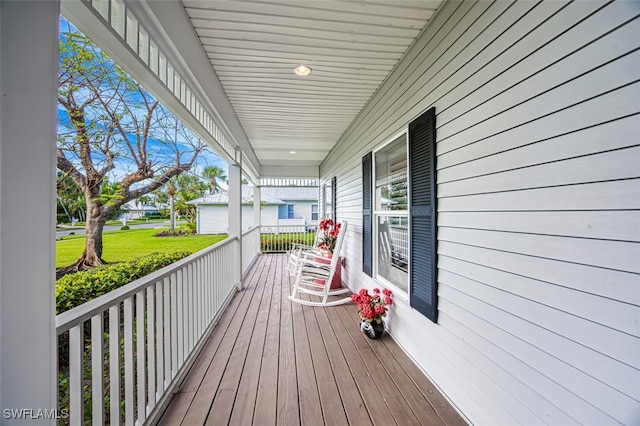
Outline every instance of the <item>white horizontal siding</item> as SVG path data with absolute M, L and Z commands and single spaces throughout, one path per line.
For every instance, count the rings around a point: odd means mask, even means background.
M 224 234 L 228 233 L 228 207 L 225 205 L 200 205 L 198 208 L 198 217 L 197 221 L 199 234 Z M 253 208 L 252 206 L 242 205 L 242 229 L 244 233 L 254 226 Z M 264 213 L 261 219 L 264 219 Z M 267 206 L 271 207 L 275 206 Z
M 433 325 L 398 296 L 389 318 L 390 332 L 471 422 L 478 424 L 636 424 L 640 419 L 640 78 L 640 4 L 636 2 L 451 2 L 446 3 L 406 56 L 352 124 L 320 168 L 323 181 L 338 176 L 337 219 L 351 222 L 343 251 L 347 261 L 342 276 L 352 289 L 378 284 L 362 273 L 361 157 L 384 142 L 430 106 L 436 106 L 438 181 L 439 322 Z

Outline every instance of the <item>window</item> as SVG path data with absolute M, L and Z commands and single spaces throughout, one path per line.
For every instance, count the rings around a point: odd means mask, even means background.
M 318 219 L 318 204 L 312 204 L 311 207 L 311 220 L 313 221 L 317 221 Z
M 322 193 L 321 196 L 323 201 L 323 205 L 322 218 L 330 218 L 335 221 L 337 221 L 336 199 L 337 199 L 337 178 L 334 176 L 330 181 L 323 185 Z
M 362 160 L 363 192 L 363 272 L 408 294 L 411 306 L 433 321 L 437 321 L 437 244 L 436 231 L 437 218 L 435 135 L 435 109 L 431 108 L 409 124 L 408 131 L 396 137 L 376 151 L 368 153 Z
M 387 281 L 406 294 L 408 290 L 408 236 L 407 165 L 407 137 L 405 132 L 380 150 L 374 153 L 374 237 L 376 259 L 374 273 L 377 278 Z
M 332 188 L 331 181 L 325 185 L 324 199 L 324 203 L 323 218 L 330 218 L 332 214 L 333 209 L 332 204 Z
M 280 205 L 278 211 L 278 219 L 294 219 L 294 205 L 292 204 L 286 204 L 284 205 Z

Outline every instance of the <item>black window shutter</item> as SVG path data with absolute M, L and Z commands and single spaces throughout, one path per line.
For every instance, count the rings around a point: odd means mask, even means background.
M 435 108 L 431 108 L 409 124 L 409 172 L 410 228 L 410 305 L 434 322 L 437 322 L 437 237 L 436 232 L 437 216 L 436 180 L 435 129 Z
M 337 177 L 334 176 L 332 179 L 331 186 L 331 193 L 332 217 L 331 217 L 334 222 L 337 222 Z
M 363 223 L 362 221 L 363 235 L 362 247 L 363 255 L 363 272 L 372 277 L 372 191 L 372 153 L 370 152 L 362 158 L 362 175 L 363 197 Z

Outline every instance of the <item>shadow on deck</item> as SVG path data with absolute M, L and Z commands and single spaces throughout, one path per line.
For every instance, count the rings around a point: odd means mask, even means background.
M 368 340 L 360 333 L 356 309 L 352 304 L 325 308 L 302 306 L 288 301 L 291 280 L 285 270 L 286 255 L 262 255 L 250 270 L 243 291 L 236 294 L 158 423 L 164 425 L 227 425 L 323 424 L 330 425 L 414 425 L 461 425 L 467 424 L 388 335 L 376 340 Z

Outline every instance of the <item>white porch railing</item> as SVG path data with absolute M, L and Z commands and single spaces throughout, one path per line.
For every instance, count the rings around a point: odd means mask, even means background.
M 60 348 L 59 366 L 68 365 L 68 370 L 58 372 L 64 383 L 68 376 L 69 420 L 71 425 L 92 424 L 142 424 L 165 402 L 178 377 L 183 374 L 203 343 L 215 320 L 236 289 L 239 238 L 230 238 L 111 292 L 57 316 L 56 325 Z M 255 239 L 256 230 L 244 235 L 248 239 Z M 247 254 L 252 243 L 247 242 Z
M 255 259 L 261 252 L 260 245 L 260 227 L 256 227 L 242 234 L 242 270 L 243 276 L 247 272 L 248 268 L 252 265 Z
M 316 234 L 315 229 L 310 228 L 307 232 L 307 227 L 303 225 L 288 225 L 284 226 L 280 225 L 261 225 L 261 250 L 263 253 L 272 252 L 286 252 L 290 250 L 292 243 L 313 244 Z

